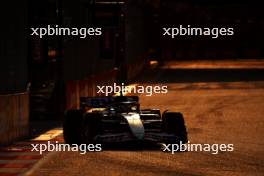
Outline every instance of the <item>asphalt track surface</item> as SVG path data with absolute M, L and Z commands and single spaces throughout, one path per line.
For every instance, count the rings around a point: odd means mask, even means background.
M 117 149 L 107 149 L 102 152 L 91 152 L 81 156 L 78 152 L 52 152 L 31 171 L 30 175 L 48 175 L 52 176 L 61 175 L 69 175 L 108 176 L 113 175 L 154 176 L 168 175 L 172 176 L 181 175 L 191 176 L 204 175 L 225 175 L 234 176 L 263 175 L 264 171 L 264 83 L 263 69 L 237 70 L 215 70 L 211 69 L 191 70 L 173 70 L 166 68 L 147 73 L 137 82 L 147 85 L 168 85 L 168 94 L 156 94 L 150 97 L 145 96 L 144 94 L 140 95 L 142 108 L 159 108 L 162 110 L 178 111 L 184 114 L 189 136 L 190 142 L 196 144 L 234 144 L 234 151 L 230 152 L 220 152 L 216 155 L 209 152 L 180 152 L 173 154 L 169 152 L 162 152 L 158 147 L 140 146 L 132 150 L 128 149 L 124 146 Z

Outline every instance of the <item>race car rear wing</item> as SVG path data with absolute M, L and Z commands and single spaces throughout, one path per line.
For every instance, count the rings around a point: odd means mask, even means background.
M 120 103 L 138 103 L 139 101 L 139 97 L 137 96 L 108 96 L 104 97 L 81 97 L 80 100 L 80 107 L 83 108 L 87 107 L 92 108 L 103 108 L 112 105 Z

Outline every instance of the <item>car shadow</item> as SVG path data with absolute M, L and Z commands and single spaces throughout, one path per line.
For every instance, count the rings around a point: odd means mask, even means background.
M 226 82 L 259 81 L 264 81 L 264 69 L 167 69 L 155 68 L 157 69 L 145 71 L 143 74 L 145 76 L 138 77 L 137 82 L 140 83 L 147 83 L 151 84 L 156 83 L 186 83 L 209 82 Z

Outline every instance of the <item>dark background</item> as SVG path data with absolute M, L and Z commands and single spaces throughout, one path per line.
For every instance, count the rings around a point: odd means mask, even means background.
M 223 27 L 227 28 L 230 27 L 234 28 L 234 36 L 220 36 L 216 39 L 204 36 L 197 37 L 191 36 L 177 37 L 171 41 L 167 38 L 163 42 L 163 49 L 166 54 L 165 58 L 186 60 L 184 59 L 219 59 L 246 58 L 250 59 L 263 57 L 263 53 L 264 25 L 262 9 L 263 8 L 261 4 L 254 1 L 241 2 L 219 1 L 210 2 L 204 1 L 198 1 L 194 2 L 186 1 L 181 1 L 165 0 L 161 2 L 162 21 L 161 22 L 162 26 L 172 27 L 181 24 L 185 26 L 190 25 L 193 27 L 219 27 L 219 28 Z
M 69 79 L 80 79 L 97 71 L 104 70 L 120 65 L 120 58 L 129 62 L 143 53 L 149 50 L 155 50 L 154 56 L 160 59 L 168 60 L 178 59 L 182 60 L 189 59 L 219 59 L 242 58 L 254 59 L 263 57 L 263 36 L 264 26 L 262 8 L 262 4 L 254 1 L 240 2 L 230 2 L 184 1 L 166 0 L 146 1 L 131 0 L 126 2 L 122 10 L 125 15 L 125 20 L 121 23 L 115 23 L 110 19 L 106 19 L 111 27 L 111 23 L 117 28 L 123 28 L 124 32 L 121 37 L 120 41 L 124 41 L 118 47 L 126 50 L 125 55 L 113 58 L 109 50 L 110 58 L 100 62 L 107 51 L 103 50 L 98 39 L 92 38 L 84 40 L 67 38 L 62 39 L 55 37 L 39 41 L 37 38 L 32 39 L 28 34 L 28 28 L 34 26 L 41 26 L 49 24 L 59 24 L 69 26 L 85 26 L 98 25 L 101 19 L 94 19 L 93 14 L 101 8 L 96 8 L 90 5 L 91 1 L 88 0 L 84 1 L 79 0 L 75 1 L 47 0 L 34 1 L 29 0 L 15 3 L 9 2 L 1 5 L 1 40 L 0 55 L 1 61 L 0 88 L 0 92 L 17 92 L 25 90 L 27 83 L 33 80 L 46 79 L 61 79 L 60 76 Z M 213 39 L 206 37 L 191 37 L 177 38 L 173 40 L 166 38 L 162 38 L 160 29 L 166 26 L 181 25 L 179 24 L 206 27 L 234 27 L 235 35 L 231 36 L 220 37 L 217 39 Z M 57 55 L 52 57 L 47 54 L 53 50 L 57 51 Z M 116 8 L 110 6 L 100 10 L 105 12 Z M 56 64 L 47 63 L 52 60 L 59 62 Z M 61 75 L 60 69 L 68 70 Z M 116 32 L 109 30 L 111 36 Z M 110 27 L 102 23 L 106 29 Z

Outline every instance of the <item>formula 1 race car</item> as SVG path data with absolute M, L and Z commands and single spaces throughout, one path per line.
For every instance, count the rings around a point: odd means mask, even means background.
M 149 141 L 157 143 L 181 143 L 187 143 L 187 133 L 183 116 L 180 112 L 171 112 L 165 111 L 162 115 L 162 117 L 159 109 L 140 109 L 139 101 L 139 97 L 135 96 L 110 96 L 106 97 L 83 97 L 80 99 L 81 105 L 79 110 L 71 110 L 67 111 L 64 121 L 63 131 L 65 142 L 70 144 L 109 143 L 137 141 Z

